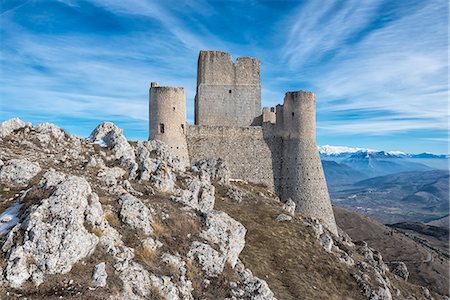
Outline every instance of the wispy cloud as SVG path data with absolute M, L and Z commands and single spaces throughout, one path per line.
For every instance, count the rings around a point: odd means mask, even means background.
M 445 144 L 443 134 L 448 128 L 448 57 L 448 4 L 446 0 L 426 1 L 387 1 L 371 0 L 279 2 L 237 2 L 180 1 L 114 0 L 95 0 L 86 1 L 62 0 L 53 3 L 28 1 L 4 7 L 1 11 L 1 25 L 2 44 L 0 53 L 1 71 L 0 81 L 1 119 L 18 115 L 38 120 L 45 119 L 69 120 L 73 118 L 96 121 L 109 120 L 120 122 L 128 131 L 139 132 L 139 137 L 147 138 L 148 86 L 152 80 L 167 85 L 184 86 L 186 90 L 188 118 L 192 122 L 198 49 L 228 50 L 233 56 L 250 55 L 260 57 L 262 64 L 262 87 L 263 105 L 275 105 L 281 102 L 286 90 L 309 89 L 316 92 L 318 101 L 318 131 L 323 137 L 340 135 L 343 142 L 355 133 L 374 137 L 383 149 L 383 135 L 410 134 L 412 144 L 416 139 L 415 132 L 430 132 L 430 137 Z
M 361 113 L 362 118 L 350 123 L 344 118 L 323 124 L 322 128 L 331 132 L 376 134 L 377 135 L 399 131 L 412 131 L 418 129 L 446 129 L 448 125 L 447 96 L 447 81 L 448 63 L 446 54 L 448 45 L 447 40 L 448 29 L 447 4 L 443 1 L 422 2 L 413 9 L 401 10 L 388 22 L 375 26 L 374 22 L 382 2 L 376 1 L 361 6 L 359 1 L 349 1 L 343 6 L 336 8 L 336 4 L 316 7 L 318 14 L 310 15 L 301 8 L 294 21 L 284 49 L 286 60 L 293 66 L 301 67 L 308 64 L 311 56 L 316 60 L 334 50 L 333 57 L 321 64 L 314 63 L 313 75 L 305 80 L 317 91 L 322 112 L 345 114 L 350 111 L 377 111 L 389 113 L 388 119 L 375 115 L 369 120 Z M 350 37 L 356 34 L 362 35 L 357 41 L 349 41 Z M 295 43 L 295 37 L 299 37 L 299 41 L 305 41 L 306 47 L 302 48 L 303 43 Z M 327 18 L 331 10 L 332 16 Z

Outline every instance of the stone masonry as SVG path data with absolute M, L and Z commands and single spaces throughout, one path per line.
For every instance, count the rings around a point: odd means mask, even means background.
M 316 142 L 316 99 L 313 93 L 304 91 L 286 92 L 283 104 L 275 107 L 261 109 L 260 82 L 260 65 L 258 59 L 246 57 L 237 59 L 234 64 L 229 53 L 217 51 L 200 51 L 198 64 L 197 93 L 195 100 L 195 125 L 188 125 L 186 121 L 186 103 L 183 88 L 159 87 L 157 83 L 152 83 L 150 91 L 150 139 L 158 139 L 168 144 L 174 153 L 187 165 L 201 159 L 214 158 L 223 158 L 230 168 L 233 177 L 265 185 L 277 193 L 283 202 L 292 199 L 296 204 L 296 210 L 304 215 L 320 219 L 329 230 L 337 235 L 337 229 Z

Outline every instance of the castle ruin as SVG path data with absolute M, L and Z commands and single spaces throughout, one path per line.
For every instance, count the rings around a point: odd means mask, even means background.
M 177 157 L 187 166 L 201 159 L 218 158 L 225 160 L 231 171 L 232 177 L 263 184 L 277 193 L 283 202 L 290 198 L 296 203 L 296 210 L 308 216 L 320 219 L 329 230 L 337 235 L 337 229 L 320 158 L 316 143 L 316 99 L 313 93 L 305 91 L 286 92 L 283 105 L 261 108 L 260 63 L 256 58 L 240 57 L 234 63 L 229 53 L 218 51 L 199 51 L 197 85 L 195 100 L 195 125 L 189 125 L 186 121 L 186 100 L 184 89 L 180 87 L 163 87 L 152 81 L 150 92 L 150 139 L 157 139 L 166 143 Z

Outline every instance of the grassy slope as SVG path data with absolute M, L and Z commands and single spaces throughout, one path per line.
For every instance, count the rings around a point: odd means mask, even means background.
M 409 281 L 421 285 L 426 286 L 430 289 L 442 294 L 449 295 L 449 285 L 448 281 L 449 275 L 449 262 L 447 259 L 414 241 L 398 231 L 385 226 L 369 218 L 342 208 L 334 207 L 334 211 L 338 226 L 348 233 L 354 241 L 364 240 L 373 248 L 381 252 L 385 261 L 404 261 L 411 273 Z M 430 258 L 431 254 L 431 261 L 427 262 Z
M 217 188 L 216 192 L 216 209 L 225 211 L 247 228 L 246 245 L 240 256 L 245 265 L 257 276 L 266 280 L 278 299 L 363 299 L 356 284 L 351 276 L 352 268 L 339 263 L 335 257 L 325 252 L 319 243 L 313 236 L 312 230 L 306 226 L 304 222 L 295 217 L 291 222 L 275 222 L 275 217 L 282 212 L 281 203 L 267 195 L 267 190 L 253 186 L 244 186 L 240 187 L 252 190 L 252 194 L 239 204 L 225 197 L 226 189 Z M 265 196 L 258 194 L 258 188 L 260 192 L 266 192 Z

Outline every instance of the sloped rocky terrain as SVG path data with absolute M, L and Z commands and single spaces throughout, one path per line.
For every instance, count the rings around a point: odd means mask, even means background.
M 96 127 L 88 139 L 80 139 L 51 124 L 46 123 L 33 126 L 18 119 L 11 119 L 0 124 L 0 299 L 276 299 L 443 299 L 429 289 L 408 283 L 407 269 L 400 265 L 391 270 L 384 262 L 382 255 L 363 242 L 354 243 L 345 233 L 335 236 L 327 231 L 318 221 L 295 214 L 295 204 L 289 201 L 284 204 L 265 187 L 231 179 L 226 163 L 218 159 L 198 162 L 187 168 L 171 155 L 165 145 L 157 141 L 129 142 L 118 127 L 111 123 L 103 123 Z
M 386 226 L 375 221 L 367 217 L 339 207 L 334 207 L 334 212 L 338 226 L 348 233 L 354 241 L 364 240 L 373 248 L 383 253 L 383 257 L 386 264 L 391 267 L 400 262 L 405 264 L 408 270 L 410 282 L 420 285 L 428 286 L 430 289 L 442 294 L 449 296 L 449 269 L 450 265 L 448 253 L 448 230 L 445 238 L 446 242 L 440 240 L 436 237 L 432 238 L 430 234 L 418 235 L 418 229 L 409 231 L 399 228 Z M 443 229 L 437 233 L 442 234 Z M 447 248 L 442 247 L 445 243 Z M 431 232 L 436 236 L 436 232 Z M 443 236 L 437 236 L 443 238 Z

